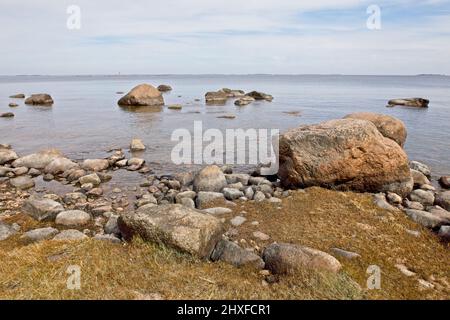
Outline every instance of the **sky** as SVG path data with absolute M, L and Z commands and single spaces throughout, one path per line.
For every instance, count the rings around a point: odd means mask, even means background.
M 450 74 L 450 0 L 404 0 L 392 1 L 378 0 L 203 0 L 127 0 L 0 0 L 0 75 L 36 74 L 45 75 L 116 74 L 371 74 L 398 75 L 429 74 Z M 367 9 L 372 5 L 380 9 L 379 19 L 373 20 L 373 11 Z M 367 20 L 380 22 L 380 29 L 368 28 Z M 78 6 L 80 15 L 73 11 L 68 12 L 69 6 Z M 72 28 L 78 21 L 80 28 Z

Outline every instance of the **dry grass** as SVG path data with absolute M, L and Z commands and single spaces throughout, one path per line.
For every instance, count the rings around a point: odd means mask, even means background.
M 290 198 L 284 199 L 280 210 L 277 205 L 266 203 L 241 203 L 234 207 L 234 213 L 225 217 L 230 218 L 244 211 L 247 221 L 239 229 L 237 240 L 244 239 L 250 244 L 253 231 L 259 230 L 271 236 L 271 241 L 257 243 L 261 248 L 273 241 L 297 243 L 330 252 L 330 248 L 335 247 L 357 252 L 362 255 L 360 259 L 353 261 L 338 258 L 343 264 L 343 272 L 336 276 L 308 271 L 292 276 L 282 276 L 277 283 L 268 285 L 263 282 L 264 277 L 257 272 L 249 269 L 239 269 L 226 264 L 201 261 L 166 248 L 150 244 L 137 240 L 130 244 L 120 245 L 91 240 L 67 243 L 47 241 L 38 244 L 26 245 L 16 236 L 0 243 L 0 299 L 132 299 L 156 293 L 167 299 L 416 299 L 449 299 L 449 250 L 431 233 L 412 222 L 401 212 L 389 213 L 374 206 L 369 195 L 335 192 L 312 187 L 304 193 L 296 191 Z M 381 290 L 358 290 L 355 280 L 362 288 L 366 288 L 366 268 L 374 263 L 382 269 Z M 81 290 L 68 290 L 65 285 L 69 275 L 65 272 L 70 265 L 79 265 L 81 269 Z M 20 223 L 23 231 L 44 226 L 19 214 L 7 221 Z M 418 274 L 412 277 L 406 277 L 393 266 L 397 263 L 402 263 Z M 423 290 L 418 285 L 419 277 L 430 281 L 435 285 L 435 289 Z M 421 235 L 417 238 L 407 233 L 406 229 L 419 230 Z M 259 221 L 259 226 L 251 225 L 251 221 Z

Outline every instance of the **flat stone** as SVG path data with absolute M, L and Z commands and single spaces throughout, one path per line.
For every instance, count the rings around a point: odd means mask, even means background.
M 35 186 L 35 182 L 34 181 L 31 177 L 27 176 L 21 176 L 14 178 L 10 179 L 9 183 L 14 187 L 21 190 L 24 190 L 32 188 Z
M 73 229 L 67 229 L 69 230 L 64 230 L 62 231 L 53 238 L 53 240 L 62 241 L 73 241 L 82 240 L 88 238 L 85 234 L 77 230 Z
M 223 207 L 215 207 L 213 208 L 203 209 L 203 211 L 209 214 L 215 215 L 219 215 L 228 214 L 233 212 L 231 209 Z
M 27 214 L 34 218 L 35 220 L 42 221 L 53 221 L 56 217 L 58 213 L 64 211 L 64 207 L 59 203 L 55 201 L 48 199 L 44 199 L 30 198 L 25 201 L 22 210 Z
M 76 226 L 82 226 L 88 224 L 91 220 L 91 216 L 89 213 L 79 210 L 68 210 L 70 211 L 66 211 L 60 212 L 56 217 L 56 221 L 55 219 L 56 224 L 67 226 L 75 227 Z

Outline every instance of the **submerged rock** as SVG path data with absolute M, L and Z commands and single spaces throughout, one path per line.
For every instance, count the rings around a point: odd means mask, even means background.
M 195 255 L 201 258 L 209 258 L 214 248 L 224 232 L 223 224 L 216 218 L 200 211 L 177 204 L 170 204 L 138 209 L 134 214 L 125 214 L 118 219 L 119 229 L 126 239 L 130 239 L 135 235 L 139 235 L 145 240 L 157 243 L 161 243 L 172 248 Z
M 368 112 L 359 112 L 350 114 L 344 117 L 344 119 L 355 119 L 366 120 L 372 122 L 377 128 L 380 133 L 385 137 L 393 140 L 403 147 L 405 143 L 407 136 L 407 132 L 405 124 L 400 120 L 396 118 L 386 115 Z
M 25 100 L 25 104 L 32 105 L 53 105 L 54 102 L 52 98 L 49 94 L 33 94 Z
M 384 137 L 371 122 L 365 120 L 349 119 L 327 121 L 316 125 L 306 125 L 289 131 L 280 137 L 280 166 L 278 174 L 283 185 L 290 188 L 318 186 L 340 190 L 350 190 L 362 192 L 394 192 L 404 197 L 412 191 L 413 183 L 406 154 L 398 144 L 390 139 Z
M 142 84 L 135 87 L 127 94 L 118 101 L 119 106 L 160 106 L 164 105 L 164 100 L 160 91 L 154 87 L 148 84 Z
M 429 103 L 430 101 L 426 99 L 420 98 L 408 98 L 404 99 L 395 99 L 391 100 L 388 102 L 388 106 L 392 107 L 393 106 L 404 106 L 422 108 L 428 108 Z

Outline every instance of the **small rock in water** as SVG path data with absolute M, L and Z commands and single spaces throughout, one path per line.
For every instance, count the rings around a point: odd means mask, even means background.
M 143 144 L 142 140 L 135 138 L 136 139 L 132 139 L 130 146 L 130 150 L 133 151 L 142 151 L 146 149 L 145 145 Z
M 172 90 L 172 87 L 169 85 L 162 84 L 158 86 L 157 89 L 161 92 L 167 92 Z
M 227 114 L 225 115 L 219 116 L 216 118 L 229 119 L 235 119 L 236 117 L 235 115 L 231 114 Z
M 25 98 L 25 94 L 19 93 L 21 94 L 17 94 L 9 96 L 9 98 L 22 99 L 23 99 Z
M 14 117 L 14 113 L 10 112 L 8 112 L 0 114 L 0 118 L 10 118 Z
M 178 104 L 172 104 L 174 105 L 170 105 L 169 104 L 168 109 L 175 110 L 180 110 L 182 109 L 182 105 Z
M 49 106 L 53 104 L 54 102 L 51 96 L 47 94 L 33 94 L 25 100 L 25 104 L 30 105 L 47 105 Z
M 82 177 L 79 179 L 79 183 L 82 185 L 86 184 L 90 184 L 89 183 L 95 186 L 99 185 L 101 182 L 101 180 L 97 174 L 98 173 L 94 173 L 92 174 L 86 175 Z
M 9 103 L 8 106 L 11 107 L 18 107 L 18 104 L 14 103 Z

